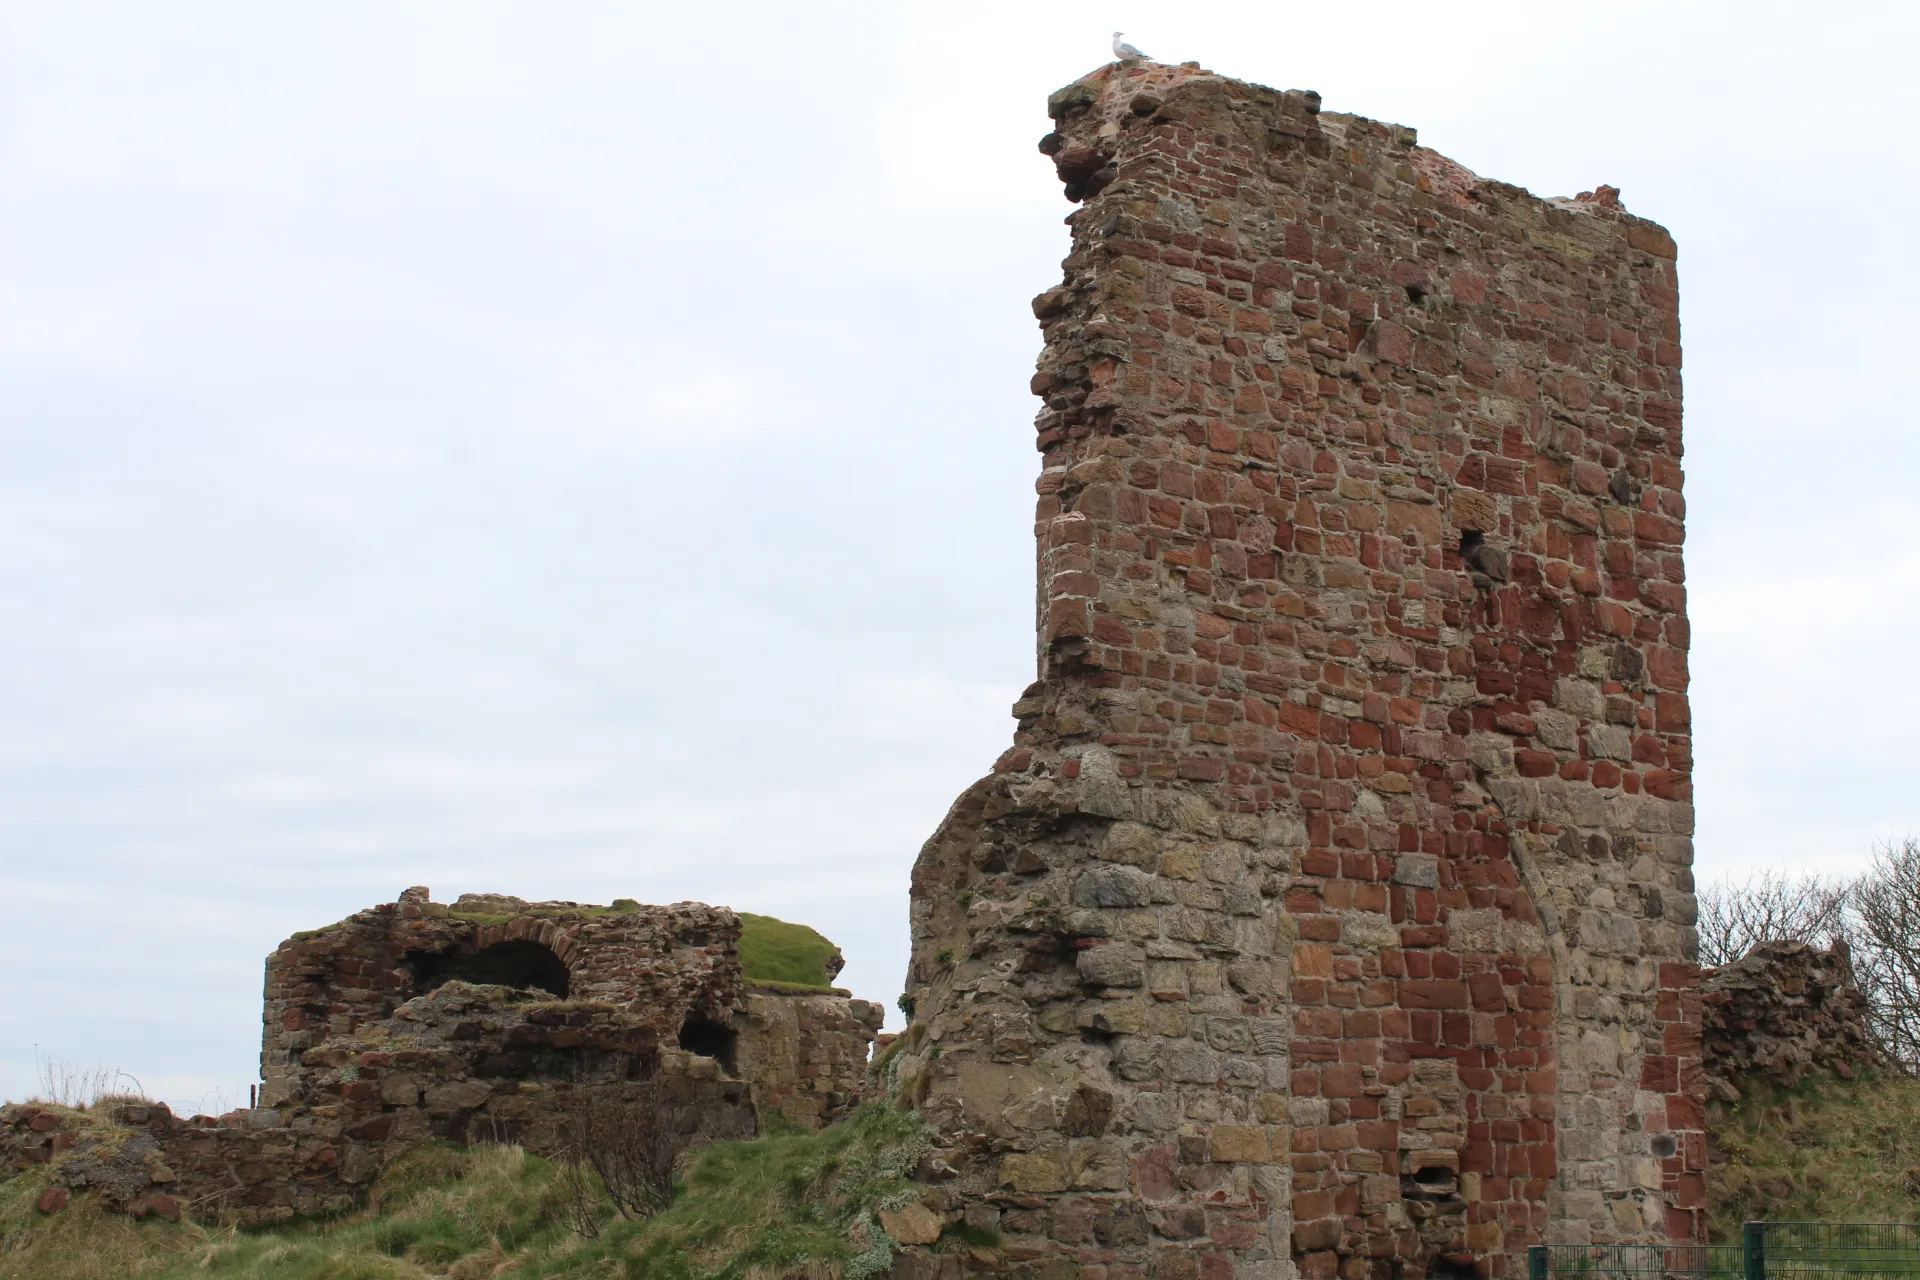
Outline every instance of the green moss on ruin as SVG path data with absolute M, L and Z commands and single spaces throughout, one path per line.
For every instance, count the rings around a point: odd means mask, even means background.
M 512 915 L 492 913 L 449 911 L 448 918 L 482 926 L 504 925 L 516 917 Z
M 834 990 L 828 964 L 840 953 L 836 945 L 810 927 L 750 913 L 739 913 L 743 927 L 738 950 L 744 978 L 753 985 L 826 992 Z

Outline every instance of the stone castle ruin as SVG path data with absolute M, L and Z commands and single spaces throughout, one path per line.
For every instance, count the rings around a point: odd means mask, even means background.
M 139 1101 L 117 1106 L 111 1119 L 131 1134 L 93 1134 L 75 1114 L 27 1105 L 0 1108 L 0 1170 L 60 1158 L 52 1208 L 64 1204 L 68 1190 L 91 1189 L 132 1213 L 254 1224 L 350 1208 L 393 1155 L 425 1139 L 514 1142 L 551 1156 L 567 1142 L 566 1125 L 582 1090 L 615 1101 L 646 1095 L 669 1108 L 674 1123 L 701 1140 L 752 1137 L 773 1114 L 816 1130 L 849 1112 L 865 1094 L 869 1054 L 884 1011 L 838 990 L 756 981 L 742 969 L 740 917 L 728 909 L 689 902 L 655 908 L 624 900 L 607 907 L 471 894 L 448 906 L 416 887 L 399 898 L 285 942 L 267 959 L 261 1090 L 255 1107 L 222 1117 L 175 1117 L 165 1106 Z M 840 966 L 836 953 L 819 977 L 828 982 Z
M 1033 303 L 1046 339 L 1037 374 L 1039 678 L 1014 706 L 1015 743 L 954 806 L 913 869 L 910 1025 L 886 1071 L 940 1135 L 933 1198 L 952 1216 L 999 1231 L 1018 1275 L 1126 1278 L 1517 1276 L 1531 1242 L 1699 1239 L 1704 1145 L 1692 858 L 1676 248 L 1665 229 L 1625 211 L 1612 188 L 1552 200 L 1476 176 L 1416 142 L 1414 130 L 1321 110 L 1319 95 L 1243 84 L 1198 69 L 1123 61 L 1054 94 L 1045 151 L 1077 208 L 1063 281 Z M 957 1278 L 953 1258 L 903 1257 L 897 1276 Z
M 1039 296 L 1038 679 L 1014 705 L 1015 743 L 956 803 L 913 867 L 907 1029 L 878 1065 L 875 1083 L 926 1115 L 938 1147 L 918 1171 L 930 1211 L 999 1244 L 970 1256 L 911 1247 L 894 1262 L 896 1280 L 960 1280 L 969 1267 L 1044 1280 L 1411 1280 L 1439 1276 L 1518 1277 L 1528 1244 L 1701 1238 L 1704 1006 L 1695 954 L 1676 248 L 1665 230 L 1624 210 L 1613 188 L 1552 200 L 1466 172 L 1397 126 L 1322 111 L 1319 97 L 1136 60 L 1111 65 L 1054 94 L 1045 151 L 1077 207 L 1063 282 Z M 702 904 L 589 906 L 470 895 L 449 907 L 417 890 L 281 946 L 268 961 L 259 1105 L 215 1120 L 129 1104 L 110 1150 L 49 1108 L 0 1108 L 0 1166 L 61 1158 L 58 1192 L 90 1186 L 133 1211 L 259 1223 L 344 1208 L 400 1147 L 423 1138 L 499 1138 L 550 1151 L 577 1090 L 663 1089 L 706 1135 L 750 1135 L 774 1112 L 818 1128 L 865 1097 L 880 1008 L 833 991 L 754 983 L 741 967 L 739 917 Z M 1838 969 L 1795 951 L 1715 980 L 1710 1053 L 1787 1074 L 1820 1061 Z

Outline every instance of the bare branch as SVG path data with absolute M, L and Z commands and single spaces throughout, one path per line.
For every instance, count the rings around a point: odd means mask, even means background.
M 683 1123 L 682 1109 L 670 1104 L 654 1080 L 613 1086 L 574 1085 L 567 1120 L 567 1146 L 561 1157 L 567 1169 L 571 1224 L 575 1230 L 587 1236 L 598 1235 L 601 1190 L 624 1218 L 635 1219 L 649 1217 L 673 1202 L 675 1165 L 695 1136 Z
M 1741 881 L 1710 885 L 1699 893 L 1698 931 L 1700 940 L 1700 964 L 1712 968 L 1735 962 L 1763 941 L 1796 941 L 1827 948 L 1847 941 L 1850 927 L 1848 909 L 1852 883 L 1818 877 L 1796 877 L 1769 870 Z

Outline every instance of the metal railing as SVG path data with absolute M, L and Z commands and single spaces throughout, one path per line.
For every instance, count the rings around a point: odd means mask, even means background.
M 1539 1245 L 1529 1248 L 1529 1280 L 1552 1280 L 1556 1277 L 1578 1277 L 1582 1280 L 1640 1280 L 1647 1277 L 1669 1277 L 1681 1280 L 1710 1277 L 1719 1280 L 1742 1280 L 1744 1273 L 1744 1249 L 1738 1245 L 1654 1244 L 1610 1244 L 1606 1245 Z
M 1920 1279 L 1920 1224 L 1880 1224 L 1821 1222 L 1751 1222 L 1744 1224 L 1739 1245 L 1662 1244 L 1544 1245 L 1529 1248 L 1529 1280 L 1553 1280 L 1557 1277 L 1578 1277 L 1582 1280 L 1642 1280 L 1651 1276 L 1671 1280 L 1810 1280 L 1814 1277 L 1838 1277 L 1847 1280 Z
M 1748 1222 L 1742 1230 L 1746 1280 L 1766 1280 L 1770 1277 L 1830 1276 L 1859 1277 L 1920 1277 L 1920 1225 L 1906 1223 Z

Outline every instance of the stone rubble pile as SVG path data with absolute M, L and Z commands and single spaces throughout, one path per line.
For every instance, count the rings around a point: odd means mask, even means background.
M 1866 999 L 1852 983 L 1845 948 L 1824 950 L 1799 942 L 1763 942 L 1739 961 L 1705 973 L 1701 986 L 1704 1011 L 1704 1064 L 1710 1093 L 1723 1101 L 1737 1101 L 1739 1079 L 1758 1075 L 1791 1084 L 1811 1073 L 1831 1073 L 1850 1080 L 1856 1068 L 1884 1065 L 1868 1026 Z

